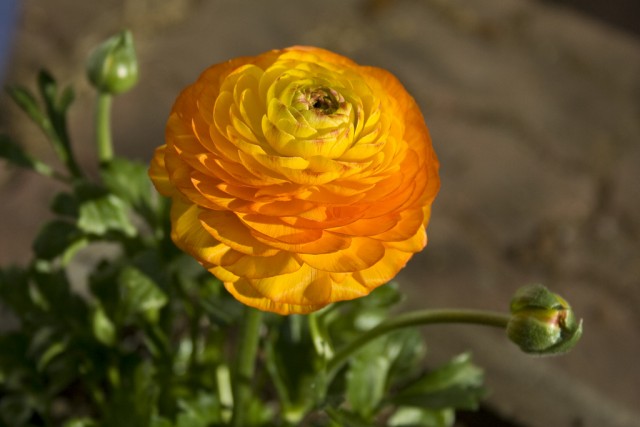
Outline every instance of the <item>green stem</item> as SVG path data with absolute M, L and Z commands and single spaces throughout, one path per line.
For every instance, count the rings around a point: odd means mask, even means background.
M 107 93 L 100 92 L 97 97 L 96 112 L 96 138 L 98 149 L 98 157 L 100 164 L 105 164 L 112 160 L 113 156 L 113 149 L 112 144 L 110 123 L 112 96 Z
M 467 323 L 506 328 L 511 316 L 507 314 L 485 311 L 475 310 L 443 309 L 441 310 L 422 310 L 399 315 L 392 319 L 382 322 L 377 326 L 361 335 L 355 340 L 337 352 L 335 356 L 327 364 L 327 370 L 329 382 L 333 378 L 351 356 L 371 341 L 383 335 L 398 329 L 440 323 Z
M 333 358 L 334 352 L 329 338 L 321 324 L 318 313 L 311 313 L 308 317 L 311 336 L 317 354 L 327 361 Z
M 252 396 L 252 381 L 254 373 L 258 349 L 260 328 L 262 323 L 262 312 L 250 307 L 245 307 L 245 311 L 240 333 L 240 339 L 236 361 L 233 395 L 234 395 L 232 420 L 231 425 L 235 427 L 241 427 L 246 424 L 244 418 L 248 411 L 248 405 Z

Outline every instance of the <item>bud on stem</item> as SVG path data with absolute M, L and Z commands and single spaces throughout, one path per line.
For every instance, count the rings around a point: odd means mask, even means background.
M 108 39 L 94 49 L 91 53 L 87 61 L 87 73 L 90 81 L 95 88 L 102 93 L 111 94 L 113 95 L 125 92 L 132 88 L 138 80 L 138 65 L 132 36 L 130 31 L 122 31 L 122 32 Z
M 511 310 L 512 316 L 507 326 L 507 333 L 510 340 L 517 344 L 524 352 L 539 355 L 561 354 L 570 350 L 578 341 L 582 333 L 582 321 L 577 322 L 570 306 L 562 297 L 549 291 L 546 287 L 539 285 L 531 285 L 518 290 L 511 303 Z

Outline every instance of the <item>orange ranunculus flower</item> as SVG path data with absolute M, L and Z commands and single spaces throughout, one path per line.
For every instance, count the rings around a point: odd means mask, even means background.
M 239 301 L 259 309 L 285 314 L 313 312 L 333 302 L 361 297 L 393 278 L 412 256 L 426 246 L 426 226 L 439 185 L 438 164 L 427 129 L 417 104 L 393 75 L 379 68 L 359 65 L 344 57 L 316 47 L 294 47 L 250 57 L 242 57 L 212 66 L 179 95 L 167 123 L 165 144 L 156 150 L 149 173 L 159 193 L 172 198 L 172 238 L 178 247 L 190 254 L 219 279 Z

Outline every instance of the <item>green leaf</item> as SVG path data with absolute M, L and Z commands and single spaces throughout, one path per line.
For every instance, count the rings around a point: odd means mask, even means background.
M 41 110 L 36 99 L 28 89 L 20 86 L 10 86 L 6 88 L 8 93 L 13 100 L 36 124 L 42 128 L 49 125 L 47 118 Z
M 153 415 L 157 413 L 157 403 L 159 392 L 159 388 L 154 368 L 151 364 L 141 363 L 136 366 L 131 374 L 122 376 L 123 384 L 114 394 L 107 408 L 105 408 L 105 419 L 102 425 L 105 427 L 146 427 L 150 426 Z
M 117 196 L 137 209 L 150 206 L 151 194 L 151 182 L 147 173 L 148 166 L 144 164 L 121 158 L 113 158 L 102 170 L 102 178 L 107 189 Z
M 127 312 L 133 314 L 142 313 L 151 321 L 157 320 L 157 313 L 169 301 L 166 295 L 160 288 L 156 282 L 140 270 L 132 266 L 128 266 L 123 269 L 119 277 L 119 282 L 124 306 Z
M 399 407 L 388 420 L 388 427 L 453 427 L 455 420 L 455 412 L 450 408 L 440 410 L 411 407 Z
M 45 112 L 40 108 L 34 96 L 27 90 L 21 87 L 11 87 L 7 90 L 13 99 L 42 130 L 51 143 L 58 157 L 75 178 L 81 176 L 81 172 L 74 158 L 68 135 L 66 121 L 66 111 L 73 99 L 73 91 L 69 89 L 65 90 L 59 100 L 57 100 L 57 84 L 51 75 L 46 71 L 42 70 L 38 76 L 38 87 L 45 104 Z
M 339 426 L 350 427 L 371 427 L 371 423 L 361 418 L 356 414 L 352 413 L 340 408 L 335 408 L 329 407 L 324 409 L 333 422 Z
M 38 88 L 43 99 L 44 99 L 48 109 L 50 108 L 52 111 L 56 111 L 55 105 L 56 107 L 57 84 L 51 74 L 46 70 L 43 69 L 39 71 L 37 81 L 38 79 Z
M 394 386 L 400 383 L 405 383 L 423 369 L 423 364 L 427 351 L 427 347 L 419 330 L 413 328 L 394 332 L 389 337 L 387 353 L 393 362 L 389 374 L 389 385 Z
M 33 371 L 33 367 L 26 355 L 28 351 L 30 337 L 25 332 L 13 332 L 0 335 L 0 368 L 0 377 L 2 377 L 0 384 L 6 384 L 15 388 L 15 385 L 21 382 L 23 378 L 27 376 Z
M 371 420 L 381 407 L 390 385 L 399 380 L 393 375 L 404 370 L 411 371 L 419 365 L 421 359 L 417 357 L 422 355 L 424 347 L 419 333 L 414 330 L 404 330 L 376 339 L 365 346 L 352 358 L 346 376 L 346 397 L 351 406 L 352 410 L 365 419 Z M 393 367 L 409 363 L 400 370 Z
M 377 288 L 367 296 L 358 300 L 363 307 L 374 308 L 374 307 L 381 308 L 389 308 L 395 305 L 401 301 L 403 297 L 399 290 L 398 284 L 393 282 Z
M 59 215 L 74 218 L 78 217 L 79 211 L 79 206 L 78 201 L 72 194 L 64 192 L 56 194 L 51 204 L 51 210 L 55 213 Z
M 477 409 L 480 399 L 484 396 L 483 379 L 483 373 L 481 369 L 472 364 L 470 355 L 466 353 L 455 357 L 452 361 L 440 368 L 427 374 L 401 391 L 390 401 L 399 405 L 419 407 L 433 409 L 441 409 L 449 407 L 460 409 L 472 410 Z
M 276 318 L 276 324 L 270 325 L 270 335 L 266 345 L 267 355 L 266 360 L 267 368 L 283 406 L 282 410 L 283 416 L 288 423 L 299 423 L 302 416 L 315 405 L 316 401 L 317 386 L 315 373 L 320 362 L 314 350 L 309 331 L 307 319 L 302 316 L 292 315 L 287 317 Z
M 73 88 L 68 87 L 63 90 L 57 105 L 57 110 L 59 113 L 64 115 L 68 109 L 75 99 L 75 94 Z
M 80 230 L 73 224 L 66 221 L 59 220 L 55 220 L 46 224 L 37 236 L 33 244 L 33 250 L 38 258 L 46 260 L 51 260 L 65 252 L 65 251 L 84 237 Z
M 178 262 L 174 265 L 179 282 L 184 287 L 186 292 L 192 293 L 196 304 L 202 309 L 212 323 L 221 327 L 227 327 L 235 323 L 242 317 L 243 309 L 243 305 L 239 303 L 224 290 L 222 282 L 205 270 L 190 257 L 181 254 L 178 259 Z M 193 268 L 197 270 L 197 277 L 189 277 L 188 271 Z
M 201 392 L 191 399 L 181 399 L 178 403 L 180 408 L 180 412 L 177 417 L 176 427 L 207 427 L 213 424 L 218 424 L 223 422 L 221 414 L 222 409 L 218 400 L 214 395 Z
M 365 419 L 370 420 L 373 415 L 377 412 L 378 406 L 382 400 L 385 394 L 387 377 L 390 366 L 389 360 L 384 355 L 376 354 L 380 349 L 378 346 L 370 346 L 369 348 L 360 352 L 352 361 L 346 377 L 347 383 L 346 397 L 352 409 Z
M 8 308 L 17 316 L 23 319 L 30 317 L 37 308 L 32 301 L 29 290 L 28 274 L 24 269 L 16 267 L 10 267 L 0 270 L 0 301 L 4 306 Z
M 328 309 L 327 312 L 322 314 L 323 320 L 330 336 L 332 336 L 336 348 L 349 342 L 358 336 L 364 331 L 373 328 L 388 317 L 391 308 L 401 300 L 401 296 L 395 284 L 391 283 L 386 285 L 378 287 L 367 296 L 356 300 L 336 304 Z
M 104 194 L 82 201 L 79 208 L 79 214 L 78 227 L 86 233 L 93 234 L 100 236 L 104 235 L 109 231 L 116 231 L 121 232 L 130 237 L 136 236 L 137 231 L 131 222 L 127 214 L 126 205 L 121 199 L 112 194 Z
M 118 284 L 118 277 L 121 271 L 122 267 L 119 263 L 110 263 L 102 260 L 91 273 L 89 277 L 89 288 L 93 296 L 95 296 L 99 303 L 114 322 L 119 326 L 121 318 L 118 315 L 122 308 L 120 305 L 120 292 Z
M 155 415 L 152 418 L 150 423 L 150 427 L 173 427 L 175 426 L 171 421 L 166 418 Z
M 19 145 L 14 142 L 6 135 L 0 135 L 0 157 L 5 159 L 12 164 L 16 166 L 32 170 L 43 175 L 48 176 L 54 175 L 53 169 L 48 165 L 28 155 Z
M 106 314 L 102 306 L 98 305 L 94 310 L 92 318 L 92 327 L 93 333 L 97 340 L 106 345 L 111 346 L 115 343 L 116 335 L 116 331 L 115 326 Z
M 28 400 L 28 396 L 14 395 L 9 395 L 7 396 L 3 396 L 0 400 L 0 425 L 4 424 L 5 426 L 20 427 L 25 426 L 34 411 Z
M 66 127 L 66 121 L 65 116 L 66 110 L 74 97 L 72 89 L 67 89 L 63 92 L 63 96 L 58 101 L 58 88 L 57 83 L 50 73 L 46 70 L 40 70 L 38 77 L 38 87 L 45 104 L 47 114 L 54 129 L 55 133 L 66 149 L 68 155 L 71 156 Z
M 59 270 L 40 270 L 37 265 L 32 271 L 32 277 L 34 280 L 34 285 L 31 290 L 31 296 L 33 300 L 45 310 L 55 309 L 64 306 L 63 312 L 67 309 L 66 305 L 71 297 L 70 285 L 66 276 L 65 271 Z
M 63 426 L 64 427 L 96 427 L 97 425 L 95 421 L 95 420 L 88 418 L 76 418 L 78 419 L 73 419 L 66 422 Z
M 85 331 L 90 334 L 89 312 L 87 306 L 87 302 L 77 294 L 71 292 L 70 286 L 65 270 L 61 269 L 41 270 L 37 267 L 32 269 L 31 276 L 33 282 L 30 288 L 30 295 L 34 304 L 40 307 L 46 317 L 46 324 L 51 325 L 55 325 L 63 329 L 70 331 Z
M 68 340 L 64 339 L 62 340 L 53 342 L 41 355 L 38 360 L 37 364 L 37 368 L 40 372 L 44 371 L 47 367 L 55 358 L 63 353 L 67 349 L 68 345 Z

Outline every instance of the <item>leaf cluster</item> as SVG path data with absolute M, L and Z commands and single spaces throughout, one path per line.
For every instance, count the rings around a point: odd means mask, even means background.
M 65 188 L 51 199 L 52 219 L 44 225 L 33 243 L 33 258 L 27 266 L 0 267 L 0 309 L 10 312 L 17 326 L 0 330 L 0 427 L 64 426 L 71 427 L 198 427 L 229 425 L 233 406 L 233 391 L 237 380 L 234 370 L 243 307 L 226 293 L 220 282 L 174 246 L 170 238 L 167 201 L 154 194 L 144 165 L 118 157 L 100 165 L 100 179 L 90 179 L 77 164 L 66 128 L 66 113 L 73 99 L 72 89 L 61 90 L 48 72 L 41 72 L 38 79 L 39 98 L 24 87 L 9 88 L 9 94 L 45 133 L 59 157 L 62 171 L 33 158 L 7 136 L 0 136 L 0 155 L 10 163 L 61 181 Z M 336 374 L 325 369 L 335 353 L 354 339 L 389 317 L 402 296 L 394 285 L 387 285 L 356 301 L 337 304 L 310 316 L 267 316 L 261 335 L 256 374 L 252 379 L 253 397 L 245 409 L 247 426 L 406 426 L 444 427 L 453 425 L 455 409 L 475 409 L 482 394 L 482 373 L 465 354 L 434 370 L 424 369 L 425 345 L 419 332 L 407 329 L 382 336 L 361 347 Z M 83 253 L 96 257 L 87 276 L 72 282 L 70 277 Z

